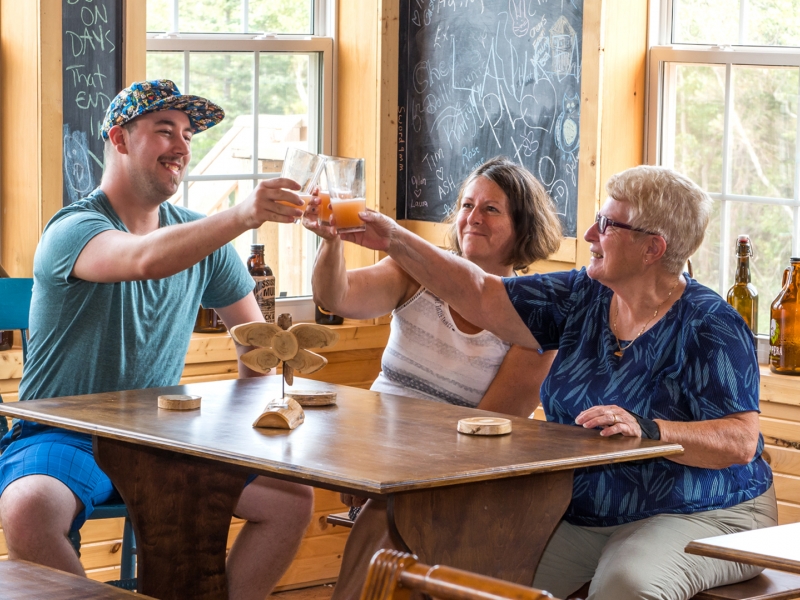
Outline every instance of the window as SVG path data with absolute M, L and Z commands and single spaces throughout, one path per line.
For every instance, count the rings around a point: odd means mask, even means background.
M 798 98 L 800 94 L 800 15 L 797 0 L 651 0 L 651 35 L 646 162 L 672 167 L 688 176 L 706 190 L 713 199 L 712 217 L 702 246 L 692 259 L 696 279 L 725 296 L 734 279 L 736 237 L 748 233 L 753 243 L 752 278 L 759 294 L 758 334 L 769 334 L 770 304 L 781 288 L 781 272 L 800 251 L 800 162 L 798 158 Z
M 180 190 L 170 201 L 207 215 L 235 206 L 246 198 L 260 180 L 279 176 L 287 148 L 291 146 L 328 154 L 332 152 L 333 40 L 324 36 L 329 20 L 327 3 L 313 0 L 147 0 L 147 79 L 172 78 L 183 93 L 202 95 L 219 104 L 227 112 L 223 122 L 193 139 L 191 166 Z M 257 230 L 241 236 L 233 242 L 240 256 L 246 261 L 251 243 L 265 244 L 265 257 L 276 276 L 276 294 L 291 297 L 309 295 L 311 270 L 317 239 L 300 225 L 266 223 Z

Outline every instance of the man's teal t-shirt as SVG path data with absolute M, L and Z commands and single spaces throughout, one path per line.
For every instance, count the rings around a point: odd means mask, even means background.
M 113 283 L 93 283 L 70 276 L 75 262 L 88 241 L 101 232 L 113 229 L 127 231 L 103 192 L 97 189 L 86 198 L 60 210 L 46 226 L 34 258 L 34 282 L 30 321 L 29 352 L 19 390 L 20 400 L 176 385 L 180 379 L 198 307 L 219 308 L 235 303 L 253 290 L 253 281 L 233 247 L 227 244 L 188 269 L 164 279 Z M 159 207 L 160 227 L 189 222 L 204 216 L 166 202 Z M 23 436 L 41 427 L 27 422 L 23 427 Z

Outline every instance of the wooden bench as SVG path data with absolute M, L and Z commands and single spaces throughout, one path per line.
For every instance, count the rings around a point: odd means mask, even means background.
M 719 587 L 704 591 L 696 595 L 692 600 L 788 600 L 800 598 L 800 575 L 767 569 L 755 578 L 740 583 Z
M 694 596 L 691 600 L 788 600 L 800 598 L 800 575 L 769 569 L 765 569 L 761 574 L 754 578 L 738 583 L 706 590 Z M 567 600 L 584 600 L 588 596 L 589 582 L 567 598 Z
M 445 566 L 429 566 L 419 563 L 413 555 L 397 551 L 384 549 L 377 552 L 371 560 L 366 582 L 360 600 L 409 600 L 411 590 L 416 590 L 439 600 L 539 600 L 553 598 L 547 592 Z
M 12 598 L 16 600 L 40 600 L 44 597 L 48 600 L 146 600 L 151 597 L 138 594 L 85 578 L 28 562 L 27 561 L 0 561 L 0 594 L 4 598 Z

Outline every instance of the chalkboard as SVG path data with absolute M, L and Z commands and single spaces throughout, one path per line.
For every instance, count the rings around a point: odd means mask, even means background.
M 102 173 L 104 142 L 100 134 L 103 118 L 109 103 L 122 87 L 122 66 L 123 0 L 62 0 L 63 123 L 63 173 L 64 177 L 63 204 L 66 205 L 85 196 L 99 184 Z
M 560 214 L 565 236 L 576 237 L 577 178 L 578 173 L 583 0 L 401 0 L 398 123 L 398 218 L 440 222 L 453 208 L 461 182 L 477 165 L 494 156 L 503 155 L 527 167 L 547 188 Z

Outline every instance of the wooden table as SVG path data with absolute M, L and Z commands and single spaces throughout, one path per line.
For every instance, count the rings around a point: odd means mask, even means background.
M 140 592 L 163 599 L 227 598 L 224 561 L 230 517 L 248 473 L 257 473 L 334 490 L 387 500 L 393 532 L 426 564 L 443 564 L 530 585 L 544 547 L 571 499 L 573 468 L 662 456 L 682 452 L 680 445 L 629 438 L 601 438 L 596 431 L 514 417 L 512 434 L 491 438 L 459 434 L 455 427 L 460 418 L 494 413 L 299 379 L 293 389 L 332 389 L 338 392 L 337 406 L 306 409 L 305 423 L 293 431 L 257 429 L 250 426 L 270 399 L 280 396 L 280 378 L 267 378 L 213 382 L 163 388 L 30 401 L 0 405 L 1 414 L 93 434 L 95 458 L 116 485 L 128 507 L 137 539 Z M 178 412 L 157 409 L 158 394 L 196 394 L 203 397 L 200 411 Z
M 151 597 L 121 589 L 83 577 L 20 560 L 0 560 L 0 595 L 4 598 L 12 598 L 16 600 L 40 600 L 44 598 L 50 600 L 147 600 Z
M 744 563 L 800 574 L 800 522 L 696 540 L 689 543 L 685 549 L 687 553 Z

